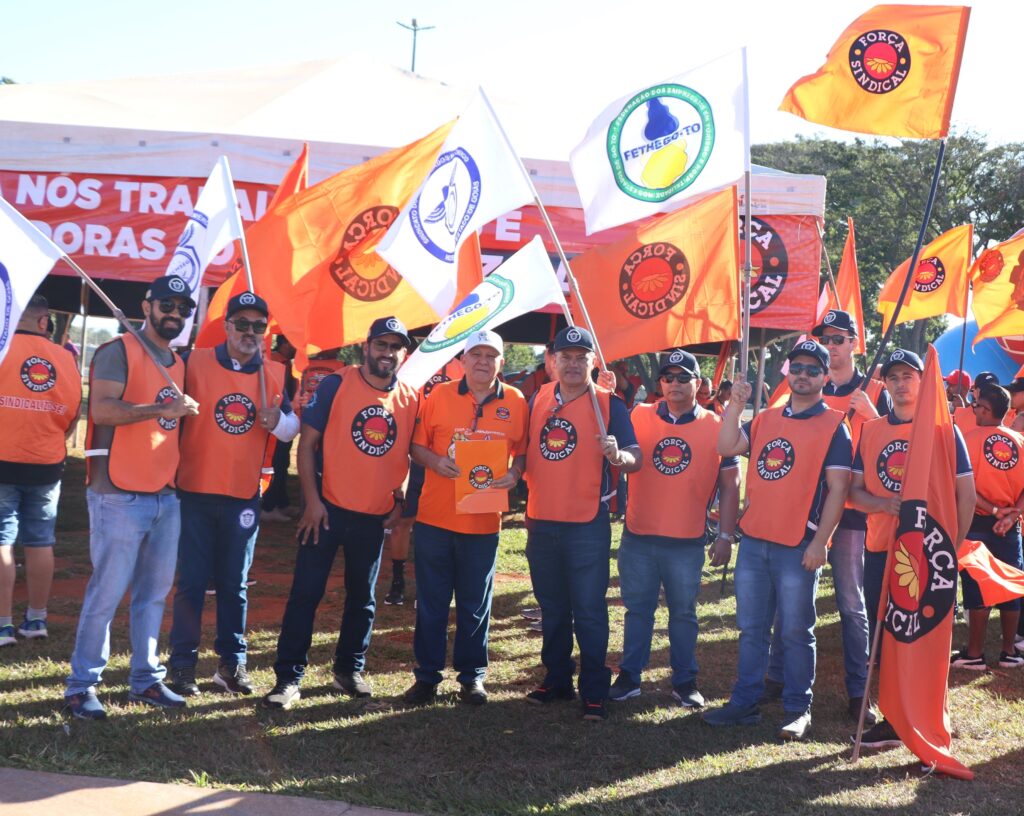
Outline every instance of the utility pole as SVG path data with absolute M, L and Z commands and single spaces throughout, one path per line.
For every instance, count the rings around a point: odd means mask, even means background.
M 411 65 L 411 71 L 415 74 L 416 64 L 416 50 L 417 36 L 418 32 L 432 29 L 436 26 L 419 26 L 415 17 L 411 22 L 411 26 L 397 21 L 397 24 L 406 29 L 412 31 L 413 35 L 412 60 Z

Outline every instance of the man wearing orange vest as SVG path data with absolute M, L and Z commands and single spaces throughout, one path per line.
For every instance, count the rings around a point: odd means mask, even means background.
M 614 490 L 609 466 L 613 465 L 628 474 L 640 468 L 641 456 L 625 404 L 605 387 L 615 383 L 606 371 L 595 394 L 607 434 L 602 436 L 595 411 L 591 377 L 595 357 L 593 340 L 588 330 L 570 325 L 557 334 L 553 347 L 556 381 L 543 386 L 531 402 L 526 474 L 529 487 L 526 524 L 528 531 L 527 554 L 534 593 L 541 607 L 543 640 L 541 657 L 547 673 L 541 685 L 527 695 L 528 702 L 542 704 L 574 698 L 572 649 L 574 632 L 580 653 L 579 689 L 585 720 L 601 721 L 607 718 L 606 704 L 610 683 L 610 671 L 606 664 L 609 629 L 606 596 L 609 581 L 610 525 L 608 503 Z
M 713 726 L 754 724 L 762 718 L 757 704 L 764 694 L 769 635 L 776 612 L 784 651 L 784 688 L 781 696 L 786 715 L 778 735 L 784 739 L 802 740 L 811 725 L 811 707 L 816 658 L 815 628 L 816 620 L 815 598 L 821 567 L 825 564 L 827 543 L 840 520 L 849 485 L 852 450 L 844 413 L 829 408 L 821 396 L 829 363 L 829 351 L 812 339 L 799 342 L 787 356 L 791 364 L 786 378 L 792 394 L 786 407 L 763 410 L 752 422 L 741 427 L 740 414 L 751 392 L 750 384 L 742 381 L 734 385 L 734 394 L 722 422 L 717 451 L 724 457 L 750 453 L 746 484 L 748 505 L 739 524 L 743 533 L 735 570 L 738 627 L 740 631 L 737 678 L 728 704 L 703 714 L 704 721 Z
M 170 638 L 171 689 L 184 697 L 199 694 L 196 675 L 205 592 L 211 580 L 215 590 L 217 635 L 214 646 L 220 660 L 213 684 L 233 694 L 252 694 L 246 667 L 245 623 L 247 608 L 247 580 L 259 527 L 259 492 L 261 473 L 271 436 L 288 443 L 298 433 L 299 423 L 284 392 L 285 371 L 282 363 L 262 360 L 260 344 L 269 322 L 266 301 L 249 291 L 231 297 L 226 308 L 225 343 L 213 348 L 194 349 L 187 358 L 185 388 L 201 404 L 199 416 L 184 420 L 180 441 L 181 461 L 177 477 L 182 519 L 178 551 L 178 576 Z M 259 393 L 259 367 L 263 366 L 267 393 Z
M 300 696 L 299 685 L 307 667 L 315 617 L 339 546 L 344 552 L 345 604 L 333 663 L 334 687 L 351 696 L 361 698 L 372 696 L 372 688 L 362 675 L 375 617 L 375 586 L 383 549 L 384 531 L 400 517 L 409 469 L 409 451 L 418 405 L 417 393 L 394 376 L 412 343 L 403 324 L 396 317 L 384 317 L 372 322 L 363 349 L 363 363 L 324 378 L 303 410 L 298 457 L 299 474 L 306 505 L 296 534 L 299 542 L 292 585 L 277 645 L 276 686 L 262 699 L 269 708 L 288 709 Z M 317 477 L 316 449 L 322 453 L 322 482 Z
M 129 333 L 98 348 L 90 365 L 90 393 L 86 452 L 92 574 L 85 592 L 65 694 L 67 709 L 77 719 L 105 719 L 105 711 L 95 694 L 110 653 L 110 624 L 121 600 L 130 589 L 131 666 L 129 676 L 129 699 L 159 707 L 183 707 L 186 701 L 163 685 L 166 669 L 160 664 L 157 646 L 166 597 L 173 582 L 180 526 L 179 501 L 173 490 L 179 459 L 178 441 L 181 418 L 198 415 L 199 405 L 183 392 L 184 362 L 169 348 L 195 307 L 185 280 L 172 274 L 152 281 L 141 308 L 146 319 L 139 338 Z M 164 374 L 170 375 L 178 390 L 170 387 Z M 150 355 L 161 361 L 163 373 Z
M 953 409 L 953 421 L 965 437 L 973 429 L 977 427 L 975 408 L 979 398 L 980 391 L 987 386 L 992 385 L 999 386 L 998 376 L 991 372 L 980 372 L 971 385 L 969 390 L 970 400 L 965 406 L 958 406 Z M 949 377 L 955 377 L 955 373 Z
M 664 399 L 654 405 L 637 405 L 630 414 L 640 449 L 647 452 L 641 468 L 629 476 L 630 496 L 618 557 L 621 594 L 626 608 L 623 651 L 619 674 L 608 695 L 613 702 L 633 698 L 641 694 L 641 675 L 648 662 L 660 589 L 663 584 L 668 608 L 672 696 L 680 706 L 700 709 L 705 701 L 696 684 L 698 669 L 695 652 L 698 632 L 696 605 L 704 562 L 708 510 L 717 490 L 720 494 L 720 532 L 711 549 L 711 566 L 728 564 L 738 512 L 740 478 L 738 458 L 718 456 L 716 444 L 721 420 L 715 413 L 696 404 L 695 397 L 700 371 L 695 356 L 681 349 L 662 355 L 659 376 Z
M 412 448 L 413 459 L 427 469 L 415 527 L 417 604 L 414 652 L 416 660 L 415 681 L 403 698 L 411 705 L 424 705 L 434 700 L 446 661 L 449 608 L 454 592 L 456 625 L 452 665 L 458 673 L 461 701 L 479 706 L 488 700 L 483 682 L 488 664 L 487 646 L 501 516 L 500 512 L 459 512 L 455 482 L 464 480 L 500 491 L 515 487 L 524 469 L 529 408 L 520 391 L 497 380 L 503 361 L 503 339 L 493 331 L 473 332 L 467 339 L 463 355 L 464 378 L 438 385 L 421 403 Z M 455 462 L 458 445 L 491 440 L 504 444 L 505 454 L 500 477 L 483 464 L 463 472 Z
M 15 645 L 16 638 L 12 615 L 12 598 L 15 582 L 14 544 L 19 538 L 24 549 L 28 594 L 28 610 L 16 633 L 27 639 L 47 637 L 47 605 L 53 574 L 56 515 L 66 454 L 66 440 L 78 421 L 81 399 L 80 377 L 72 354 L 49 339 L 49 306 L 44 296 L 33 296 L 24 310 L 0 368 L 0 511 L 0 646 Z

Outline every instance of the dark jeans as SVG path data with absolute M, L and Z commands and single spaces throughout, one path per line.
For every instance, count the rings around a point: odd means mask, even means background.
M 269 486 L 263 496 L 261 505 L 263 510 L 269 511 L 279 508 L 286 508 L 290 504 L 287 492 L 287 476 L 292 446 L 292 441 L 285 443 L 277 440 L 272 460 L 273 476 Z
M 528 521 L 529 532 L 526 550 L 534 593 L 541 607 L 543 640 L 541 659 L 547 671 L 544 687 L 571 687 L 576 666 L 571 656 L 574 632 L 580 653 L 579 691 L 585 701 L 598 702 L 607 699 L 611 673 L 606 664 L 609 629 L 606 595 L 609 581 L 610 525 L 607 513 L 601 511 L 593 521 L 585 523 L 548 522 Z
M 414 650 L 417 666 L 414 672 L 417 680 L 433 684 L 441 682 L 446 659 L 450 601 L 454 593 L 456 604 L 456 627 L 452 663 L 462 684 L 484 679 L 488 662 L 488 637 L 499 534 L 473 534 L 459 533 L 418 522 L 415 526 L 415 565 L 417 606 Z
M 319 544 L 300 546 L 297 553 L 292 585 L 278 642 L 275 670 L 278 681 L 299 681 L 304 675 L 311 643 L 316 611 L 325 591 L 327 580 L 339 547 L 343 548 L 345 561 L 345 602 L 334 660 L 334 672 L 345 673 L 363 670 L 370 642 L 375 614 L 374 588 L 380 565 L 384 536 L 382 518 L 348 511 L 326 502 L 329 529 L 320 531 Z
M 216 636 L 214 647 L 222 663 L 229 665 L 246 664 L 246 641 L 244 636 L 247 610 L 247 575 L 252 562 L 258 530 L 259 502 L 257 497 L 248 500 L 182 491 L 180 495 L 181 529 L 178 547 L 178 576 L 173 608 L 169 664 L 172 668 L 193 667 L 197 664 L 201 633 L 201 622 L 206 590 L 211 580 L 216 591 Z
M 874 639 L 876 626 L 878 622 L 878 610 L 881 599 L 881 594 L 888 552 L 884 550 L 879 552 L 865 551 L 864 570 L 864 587 L 865 605 L 869 628 L 869 652 Z M 880 659 L 881 647 L 879 646 L 876 662 Z

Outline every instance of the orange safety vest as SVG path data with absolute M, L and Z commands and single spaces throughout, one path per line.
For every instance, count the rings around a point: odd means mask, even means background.
M 556 382 L 544 384 L 535 396 L 530 417 L 530 427 L 526 472 L 529 488 L 527 514 L 530 519 L 569 522 L 588 522 L 596 518 L 600 505 L 603 468 L 605 459 L 596 438 L 599 432 L 592 401 L 587 392 L 561 407 L 556 398 Z M 597 387 L 598 402 L 607 428 L 610 416 L 610 391 Z
M 859 450 L 862 463 L 865 490 L 872 495 L 886 497 L 900 493 L 906 465 L 912 422 L 892 424 L 886 416 L 865 422 L 860 438 Z M 871 552 L 885 552 L 895 540 L 898 521 L 898 517 L 884 512 L 867 513 L 866 549 Z
M 215 348 L 202 348 L 193 351 L 186 364 L 186 392 L 200 404 L 200 413 L 184 421 L 180 441 L 181 461 L 177 476 L 177 486 L 186 491 L 251 499 L 257 494 L 266 450 L 272 435 L 258 424 L 258 412 L 261 404 L 258 372 L 244 373 L 224 368 L 217 360 Z M 265 376 L 268 390 L 267 405 L 272 405 L 275 398 L 282 396 L 285 370 L 280 362 L 266 361 Z
M 953 415 L 953 421 L 960 430 L 962 435 L 966 435 L 970 431 L 978 426 L 976 420 L 973 408 L 969 405 L 965 406 L 955 407 Z
M 382 516 L 388 514 L 394 506 L 393 490 L 401 487 L 409 470 L 409 449 L 418 407 L 417 392 L 400 381 L 389 391 L 380 391 L 367 384 L 356 366 L 349 366 L 340 373 L 342 380 L 334 398 L 322 440 L 323 464 L 323 496 L 332 504 L 354 512 Z
M 828 409 L 804 420 L 783 416 L 783 407 L 764 411 L 754 418 L 750 434 L 750 451 L 746 482 L 748 505 L 742 519 L 742 531 L 748 536 L 787 546 L 798 546 L 804 538 L 811 506 L 831 440 L 837 428 L 844 419 L 843 412 Z
M 973 470 L 977 493 L 998 507 L 1014 506 L 1024 490 L 1024 436 L 1004 426 L 978 426 L 963 434 Z M 991 515 L 975 509 L 978 515 Z
M 672 424 L 659 417 L 655 405 L 638 405 L 632 411 L 631 418 L 640 448 L 644 454 L 641 470 L 629 474 L 629 499 L 626 512 L 626 526 L 633 534 L 692 539 L 703 536 L 706 529 L 708 505 L 717 487 L 721 458 L 717 452 L 717 440 L 722 419 L 713 413 L 698 406 L 696 419 L 685 424 Z
M 11 339 L 6 356 L 0 366 L 0 461 L 54 466 L 63 462 L 66 455 L 66 432 L 77 419 L 81 401 L 80 377 L 72 353 L 44 337 L 32 334 L 15 334 Z
M 166 487 L 175 487 L 174 477 L 179 463 L 179 441 L 180 419 L 155 418 L 114 427 L 108 455 L 108 476 L 112 485 L 125 492 L 156 493 Z M 131 404 L 153 404 L 173 402 L 176 395 L 134 335 L 126 334 L 109 342 L 123 342 L 127 364 L 127 378 L 121 400 Z M 172 367 L 165 369 L 180 390 L 184 385 L 184 362 L 175 352 Z M 92 456 L 103 455 L 92 451 L 92 442 L 95 426 L 90 405 L 87 429 L 87 485 L 90 481 L 90 463 Z

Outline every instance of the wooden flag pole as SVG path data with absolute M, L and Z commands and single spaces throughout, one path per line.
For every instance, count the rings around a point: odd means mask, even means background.
M 878 662 L 878 656 L 884 619 L 881 612 L 889 594 L 889 569 L 892 553 L 891 546 L 888 551 L 878 607 L 875 611 L 875 628 L 868 662 L 864 693 L 859 714 L 857 728 L 854 740 L 854 746 L 850 761 L 856 763 L 859 759 L 864 728 L 866 713 L 870 704 L 870 691 L 875 667 Z
M 837 308 L 843 309 L 843 305 L 840 301 L 836 282 L 831 265 L 824 238 L 824 233 L 822 224 L 815 220 L 815 222 L 826 265 L 827 283 L 837 303 Z
M 745 193 L 744 200 L 744 233 L 745 259 L 743 273 L 741 280 L 741 332 L 738 379 L 747 381 L 749 362 L 748 357 L 749 353 L 750 325 L 752 262 L 751 185 L 751 171 L 748 166 L 744 174 Z

